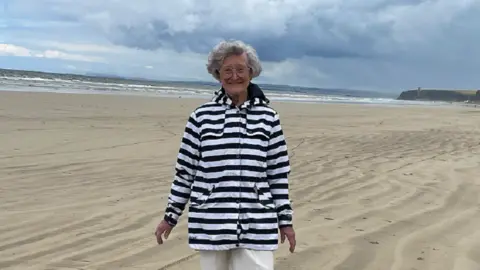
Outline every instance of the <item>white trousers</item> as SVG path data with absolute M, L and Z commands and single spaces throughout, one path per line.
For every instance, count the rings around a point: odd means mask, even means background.
M 220 251 L 200 251 L 200 262 L 202 270 L 274 270 L 274 258 L 273 251 L 261 251 L 246 249 L 232 249 L 234 250 Z

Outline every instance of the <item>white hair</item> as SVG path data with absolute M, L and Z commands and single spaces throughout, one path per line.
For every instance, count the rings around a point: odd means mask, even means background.
M 208 59 L 207 70 L 215 79 L 220 80 L 219 71 L 225 59 L 230 56 L 235 55 L 240 55 L 246 52 L 247 60 L 247 64 L 251 72 L 252 78 L 258 77 L 262 71 L 262 67 L 259 58 L 255 49 L 250 45 L 238 40 L 234 40 L 232 41 L 223 41 L 216 45 L 210 53 Z

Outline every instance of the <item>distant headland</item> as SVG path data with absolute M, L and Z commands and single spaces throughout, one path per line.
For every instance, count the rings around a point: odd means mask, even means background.
M 409 100 L 432 101 L 455 102 L 476 103 L 480 103 L 480 90 L 455 90 L 433 89 L 423 89 L 419 87 L 415 90 L 409 90 L 403 91 L 397 99 L 400 100 Z

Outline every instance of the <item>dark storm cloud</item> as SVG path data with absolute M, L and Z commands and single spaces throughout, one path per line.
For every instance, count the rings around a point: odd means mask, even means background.
M 77 22 L 104 36 L 115 44 L 145 50 L 155 50 L 161 48 L 168 48 L 180 52 L 191 51 L 205 54 L 222 39 L 240 39 L 253 45 L 257 50 L 261 58 L 268 61 L 281 61 L 287 59 L 298 59 L 307 57 L 368 59 L 413 54 L 427 47 L 431 50 L 435 50 L 436 42 L 443 36 L 456 33 L 453 25 L 464 16 L 470 18 L 475 26 L 479 24 L 478 16 L 468 10 L 478 10 L 480 5 L 478 1 L 470 0 L 459 1 L 443 0 L 430 1 L 422 0 L 369 0 L 304 0 L 300 2 L 291 0 L 250 0 L 198 1 L 180 0 L 172 2 L 162 2 L 150 0 L 139 0 L 133 5 L 127 2 L 123 4 L 112 0 L 79 2 L 64 0 L 46 0 L 42 2 L 30 0 L 9 0 L 9 10 L 16 10 L 13 14 L 31 18 L 52 18 L 61 22 Z M 456 25 L 461 32 L 464 25 Z
M 285 24 L 285 32 L 280 35 L 266 31 L 207 29 L 200 28 L 193 32 L 180 31 L 176 32 L 169 31 L 168 23 L 160 20 L 155 20 L 148 23 L 148 29 L 143 25 L 136 26 L 116 25 L 110 37 L 117 44 L 148 50 L 155 50 L 159 48 L 172 48 L 180 52 L 188 50 L 199 53 L 208 53 L 219 40 L 226 39 L 240 39 L 254 46 L 262 59 L 268 61 L 280 61 L 291 58 L 313 57 L 334 58 L 369 58 L 377 56 L 379 52 L 375 51 L 375 44 L 381 37 L 389 34 L 389 25 L 373 25 L 367 30 L 360 33 L 350 29 L 336 29 L 334 22 L 319 18 L 315 18 L 309 23 L 297 23 L 295 17 Z

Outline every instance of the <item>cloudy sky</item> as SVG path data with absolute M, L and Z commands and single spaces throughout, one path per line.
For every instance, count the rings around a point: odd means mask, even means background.
M 443 88 L 469 88 L 480 89 L 480 0 L 209 0 L 135 0 L 0 0 L 0 67 L 65 72 L 91 72 L 174 80 L 212 80 L 205 68 L 208 51 L 221 39 L 240 39 L 255 46 L 263 63 L 264 72 L 257 82 L 324 87 L 396 91 L 419 86 Z

